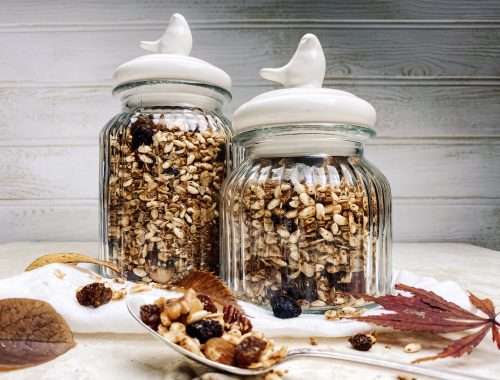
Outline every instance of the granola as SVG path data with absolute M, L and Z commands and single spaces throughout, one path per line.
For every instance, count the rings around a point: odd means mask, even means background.
M 109 259 L 122 266 L 124 278 L 133 281 L 168 283 L 177 282 L 194 268 L 218 272 L 218 202 L 220 186 L 226 172 L 226 138 L 225 127 L 219 118 L 194 110 L 187 111 L 173 109 L 169 113 L 135 114 L 128 126 L 113 129 L 109 132 L 109 142 L 107 164 L 108 177 L 104 184 L 104 249 Z
M 272 340 L 268 340 L 260 333 L 251 330 L 251 323 L 233 323 L 237 320 L 245 320 L 245 316 L 235 309 L 236 305 L 225 305 L 224 309 L 212 312 L 205 309 L 207 304 L 213 304 L 208 296 L 198 297 L 194 289 L 188 289 L 182 297 L 174 299 L 159 298 L 154 304 L 142 305 L 140 314 L 143 322 L 151 328 L 174 343 L 191 352 L 222 364 L 231 365 L 246 368 L 266 368 L 282 360 L 285 356 L 286 352 L 284 347 L 276 349 Z M 210 303 L 205 302 L 208 298 Z
M 238 196 L 225 203 L 230 215 L 232 249 L 241 252 L 241 273 L 233 287 L 243 299 L 258 304 L 268 304 L 275 294 L 285 294 L 297 300 L 302 309 L 325 309 L 333 307 L 358 306 L 365 303 L 359 296 L 374 288 L 372 276 L 367 271 L 373 270 L 377 249 L 378 202 L 374 191 L 368 193 L 365 182 L 342 176 L 337 178 L 329 172 L 330 167 L 349 166 L 348 157 L 325 157 L 303 162 L 292 159 L 256 159 L 252 176 L 244 181 L 236 181 L 231 185 Z

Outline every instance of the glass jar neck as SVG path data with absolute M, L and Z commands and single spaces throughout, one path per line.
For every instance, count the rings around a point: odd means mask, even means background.
M 231 99 L 230 93 L 220 88 L 206 84 L 175 81 L 157 80 L 159 81 L 151 81 L 137 82 L 123 85 L 118 87 L 113 90 L 113 94 L 121 100 L 123 109 L 128 110 L 150 108 L 173 107 L 199 108 L 204 110 L 220 112 L 225 102 Z
M 263 130 L 259 130 L 241 134 L 235 137 L 235 143 L 242 147 L 245 153 L 245 157 L 289 157 L 312 156 L 341 156 L 350 157 L 354 156 L 363 157 L 363 145 L 361 141 L 353 135 L 347 135 L 339 133 L 334 128 L 326 129 L 308 127 L 304 129 L 298 128 L 288 128 Z

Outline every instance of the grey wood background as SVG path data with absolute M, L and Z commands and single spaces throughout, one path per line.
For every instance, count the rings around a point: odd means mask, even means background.
M 159 37 L 172 13 L 180 12 L 188 19 L 193 31 L 194 43 L 193 54 L 225 69 L 233 78 L 233 101 L 227 108 L 227 114 L 254 95 L 273 88 L 271 84 L 258 77 L 258 68 L 279 66 L 287 62 L 303 34 L 313 32 L 320 38 L 327 57 L 326 86 L 348 90 L 371 102 L 378 110 L 377 138 L 368 144 L 365 155 L 388 176 L 393 188 L 395 240 L 400 241 L 447 241 L 466 242 L 500 250 L 500 0 L 335 0 L 331 1 L 225 0 L 143 0 L 72 1 L 68 0 L 19 0 L 0 3 L 0 242 L 24 240 L 97 240 L 98 153 L 97 138 L 100 129 L 120 108 L 111 95 L 110 77 L 119 64 L 143 54 L 137 42 Z

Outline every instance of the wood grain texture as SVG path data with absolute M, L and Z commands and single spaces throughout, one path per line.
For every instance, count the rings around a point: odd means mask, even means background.
M 411 28 L 375 29 L 371 27 L 351 29 L 324 29 L 297 26 L 284 29 L 247 27 L 243 25 L 227 30 L 221 25 L 218 29 L 193 30 L 193 50 L 192 55 L 206 60 L 224 69 L 231 75 L 234 83 L 245 84 L 259 82 L 258 70 L 263 67 L 277 67 L 285 64 L 292 55 L 302 35 L 309 32 L 316 33 L 325 50 L 327 66 L 326 78 L 345 77 L 434 77 L 438 76 L 455 77 L 494 77 L 500 74 L 500 27 L 488 29 L 425 29 Z M 147 25 L 133 31 L 122 27 L 113 27 L 96 30 L 67 30 L 67 26 L 51 30 L 40 30 L 0 33 L 0 44 L 3 48 L 0 54 L 0 82 L 27 84 L 36 82 L 77 83 L 109 83 L 113 71 L 122 63 L 145 53 L 139 46 L 139 41 L 158 38 L 163 31 L 164 25 L 153 28 Z
M 456 197 L 495 198 L 499 196 L 500 182 L 500 173 L 497 169 L 500 161 L 500 145 L 495 141 L 485 141 L 457 144 L 435 141 L 431 143 L 424 141 L 402 141 L 394 140 L 374 142 L 366 147 L 366 157 L 378 167 L 388 178 L 391 184 L 394 197 L 421 197 L 425 198 L 444 197 Z M 65 146 L 4 147 L 0 176 L 3 180 L 0 184 L 0 199 L 91 199 L 98 197 L 98 146 Z
M 393 216 L 394 234 L 398 241 L 409 242 L 453 242 L 460 241 L 478 245 L 489 248 L 496 248 L 500 243 L 500 236 L 496 233 L 500 228 L 500 204 L 482 201 L 463 199 L 446 200 L 394 199 Z M 0 243 L 14 241 L 96 241 L 98 237 L 98 206 L 97 201 L 91 200 L 45 200 L 41 201 L 0 201 L 0 218 L 3 227 L 0 231 Z M 481 220 L 481 223 L 464 223 L 464 215 L 470 220 Z
M 489 20 L 500 18 L 500 6 L 497 0 L 482 0 L 478 1 L 462 0 L 420 0 L 364 0 L 360 1 L 344 0 L 251 0 L 215 0 L 197 1 L 175 0 L 152 0 L 144 1 L 130 0 L 82 1 L 54 0 L 44 1 L 42 8 L 38 0 L 19 0 L 0 3 L 0 23 L 73 23 L 96 22 L 130 22 L 158 20 L 163 21 L 167 20 L 173 12 L 179 12 L 193 20 L 242 19 L 281 19 L 285 18 L 338 19 L 372 19 L 409 20 L 413 19 L 436 20 L 444 19 Z
M 276 88 L 258 77 L 260 67 L 275 67 L 286 63 L 303 33 L 313 32 L 321 39 L 327 61 L 326 86 L 349 91 L 371 102 L 378 112 L 377 130 L 380 138 L 367 144 L 366 156 L 384 172 L 392 183 L 394 197 L 394 235 L 396 241 L 462 241 L 500 249 L 500 209 L 500 2 L 496 0 L 375 0 L 290 1 L 280 0 L 167 0 L 85 0 L 78 2 L 70 0 L 21 0 L 0 2 L 0 194 L 0 241 L 25 240 L 95 240 L 97 235 L 97 212 L 98 170 L 97 137 L 100 129 L 119 109 L 119 103 L 110 95 L 112 73 L 118 65 L 145 53 L 138 46 L 138 41 L 157 38 L 173 12 L 183 13 L 191 24 L 194 38 L 193 55 L 207 60 L 225 69 L 233 78 L 233 101 L 226 109 L 229 116 L 241 104 L 257 94 Z
M 376 130 L 379 137 L 421 138 L 500 137 L 500 86 L 464 85 L 451 85 L 429 86 L 424 83 L 410 84 L 401 83 L 396 85 L 363 83 L 346 85 L 339 81 L 335 82 L 328 81 L 326 85 L 351 92 L 371 102 L 377 110 L 377 121 Z M 119 102 L 112 97 L 110 86 L 91 87 L 83 86 L 44 87 L 0 87 L 0 146 L 13 145 L 24 145 L 95 144 L 99 131 L 110 118 L 120 111 Z M 234 86 L 233 91 L 233 100 L 226 108 L 226 114 L 231 115 L 238 106 L 261 92 L 271 90 L 270 86 Z

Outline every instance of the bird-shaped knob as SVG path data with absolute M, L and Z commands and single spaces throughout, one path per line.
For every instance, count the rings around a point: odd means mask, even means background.
M 170 20 L 166 30 L 160 39 L 153 41 L 141 41 L 140 46 L 144 49 L 152 52 L 159 53 L 184 55 L 188 56 L 190 54 L 192 47 L 192 35 L 188 24 L 185 18 L 181 14 L 175 13 Z
M 260 75 L 265 79 L 281 83 L 285 88 L 296 87 L 321 87 L 324 79 L 326 67 L 326 62 L 322 47 L 317 37 L 310 33 L 303 36 L 293 56 L 285 66 L 278 68 L 264 68 L 260 70 Z

